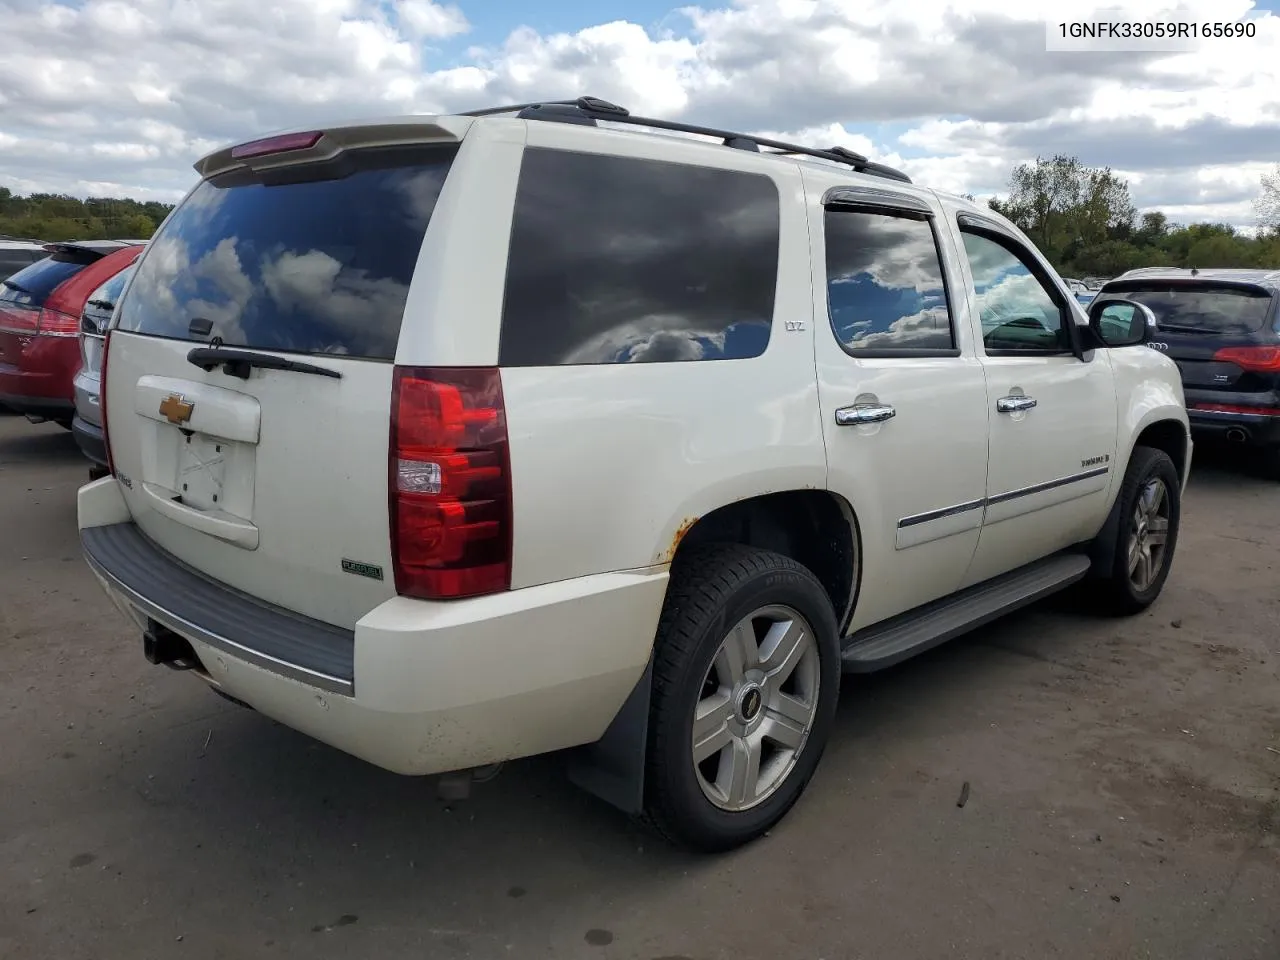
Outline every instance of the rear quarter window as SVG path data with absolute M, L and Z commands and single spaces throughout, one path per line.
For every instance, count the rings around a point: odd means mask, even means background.
M 145 254 L 117 314 L 120 330 L 184 340 L 220 338 L 224 345 L 307 354 L 332 354 L 379 360 L 394 359 L 408 291 L 423 238 L 456 149 L 436 145 L 352 150 L 336 159 L 260 174 L 238 170 L 201 183 L 166 223 Z
M 743 359 L 762 355 L 768 345 L 773 316 L 779 252 L 780 197 L 768 176 L 669 162 L 533 148 L 524 153 L 514 213 L 498 361 L 505 367 Z

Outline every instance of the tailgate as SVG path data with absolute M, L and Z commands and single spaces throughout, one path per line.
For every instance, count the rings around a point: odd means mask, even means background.
M 454 153 L 450 146 L 415 144 L 329 152 L 314 162 L 232 169 L 201 183 L 168 220 L 143 257 L 118 309 L 105 366 L 105 410 L 113 464 L 135 522 L 146 536 L 189 567 L 242 592 L 305 616 L 346 628 L 394 593 L 388 520 L 388 440 L 394 357 L 406 300 L 422 239 Z

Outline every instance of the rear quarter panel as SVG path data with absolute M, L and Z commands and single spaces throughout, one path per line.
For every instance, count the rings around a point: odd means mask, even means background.
M 508 368 L 502 374 L 511 450 L 515 517 L 512 587 L 520 587 L 611 571 L 669 564 L 682 533 L 712 509 L 755 495 L 785 490 L 825 488 L 826 468 L 814 369 L 810 270 L 803 189 L 798 167 L 714 145 L 688 144 L 675 153 L 664 141 L 623 132 L 586 131 L 560 124 L 529 124 L 529 142 L 551 140 L 540 145 L 745 169 L 770 175 L 780 193 L 780 254 L 773 326 L 765 354 L 751 359 L 658 363 Z M 803 320 L 803 330 L 787 330 L 785 320 Z

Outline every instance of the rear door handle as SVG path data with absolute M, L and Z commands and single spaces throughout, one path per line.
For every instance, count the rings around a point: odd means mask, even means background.
M 1036 407 L 1038 402 L 1033 398 L 1023 395 L 1012 395 L 997 399 L 996 405 L 997 412 L 1008 413 L 1026 410 Z
M 886 421 L 896 416 L 896 411 L 892 406 L 885 404 L 857 404 L 840 408 L 835 411 L 835 420 L 837 424 L 842 426 L 849 425 L 872 424 Z

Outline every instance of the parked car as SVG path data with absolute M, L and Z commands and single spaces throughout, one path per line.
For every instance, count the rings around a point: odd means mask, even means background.
M 138 631 L 149 660 L 190 671 L 223 694 L 370 762 L 404 774 L 454 773 L 566 748 L 573 780 L 692 848 L 720 851 L 759 836 L 787 812 L 814 773 L 833 724 L 841 672 L 881 669 L 1086 577 L 1090 599 L 1132 614 L 1159 595 L 1173 556 L 1191 447 L 1177 370 L 1145 343 L 1151 313 L 1139 303 L 1111 299 L 1086 317 L 1032 243 L 1009 221 L 964 199 L 940 196 L 855 153 L 793 144 L 655 121 L 590 98 L 570 103 L 304 130 L 219 150 L 196 164 L 201 180 L 145 250 L 112 320 L 103 362 L 102 413 L 112 474 L 79 491 L 79 526 L 86 560 Z
M 43 241 L 0 235 L 0 280 L 3 280 L 48 255 Z
M 1090 288 L 1085 281 L 1072 278 L 1063 278 L 1064 282 L 1075 298 L 1082 306 L 1088 306 L 1094 298 L 1096 291 Z
M 73 381 L 75 412 L 72 423 L 72 430 L 79 447 L 91 464 L 90 479 L 96 479 L 108 473 L 106 453 L 102 431 L 99 400 L 100 368 L 106 330 L 116 303 L 133 271 L 133 261 L 90 294 L 82 312 L 79 338 L 82 364 Z
M 1191 426 L 1199 434 L 1251 446 L 1265 467 L 1280 479 L 1280 306 L 1280 271 L 1241 269 L 1211 269 L 1144 268 L 1128 272 L 1107 284 L 1099 296 L 1118 296 L 1141 302 L 1153 310 L 1158 330 L 1148 345 L 1173 359 L 1181 372 Z
M 74 411 L 73 379 L 80 364 L 79 334 L 81 310 L 93 290 L 133 260 L 139 247 L 137 242 L 106 240 L 46 244 L 49 255 L 0 282 L 0 402 L 35 422 L 54 421 L 71 430 Z
M 52 420 L 70 430 L 76 406 L 72 382 L 81 362 L 79 347 L 79 326 L 84 303 L 95 288 L 132 262 L 141 246 L 132 241 L 76 241 L 46 244 L 50 255 L 0 282 L 0 401 L 34 422 Z

